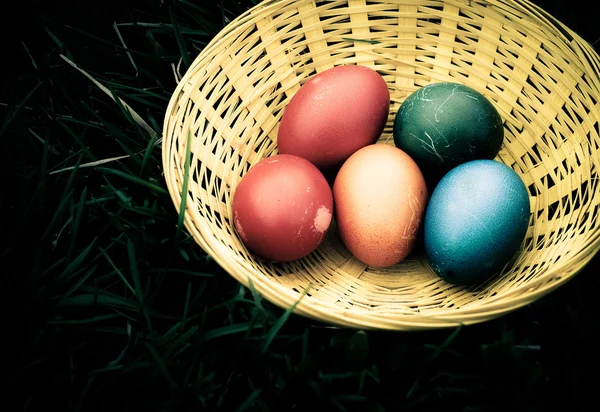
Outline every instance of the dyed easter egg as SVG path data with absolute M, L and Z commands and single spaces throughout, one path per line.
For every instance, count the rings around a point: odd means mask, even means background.
M 494 275 L 508 263 L 518 250 L 527 232 L 530 213 L 530 205 L 528 191 L 518 174 L 508 166 L 495 160 L 476 160 L 461 164 L 450 171 L 439 181 L 428 202 L 424 222 L 424 242 L 427 259 L 435 272 L 449 283 L 464 285 L 482 282 Z
M 264 259 L 283 262 L 299 259 L 314 251 L 319 245 L 330 227 L 333 211 L 333 199 L 331 189 L 323 174 L 309 161 L 293 155 L 275 155 L 262 160 L 252 167 L 242 178 L 235 190 L 232 205 L 232 213 L 234 226 L 241 239 L 248 249 Z
M 365 66 L 355 65 L 342 65 L 324 71 L 311 77 L 296 93 L 285 108 L 278 131 L 277 142 L 279 153 L 295 155 L 307 159 L 323 171 L 335 171 L 353 153 L 364 146 L 375 143 L 381 135 L 389 115 L 390 95 L 386 82 L 378 72 Z
M 498 153 L 503 142 L 504 131 L 502 118 L 492 103 L 484 95 L 469 87 L 458 83 L 442 82 L 427 85 L 416 90 L 403 101 L 394 119 L 394 141 L 396 146 L 410 155 L 420 167 L 424 174 L 440 177 L 454 167 L 467 161 L 478 159 L 493 159 Z
M 413 250 L 421 223 L 427 200 L 427 189 L 424 178 L 415 162 L 403 151 L 391 145 L 375 144 L 359 149 L 343 164 L 336 177 L 333 188 L 336 222 L 343 242 L 353 255 L 363 262 L 374 267 L 386 267 L 399 263 Z

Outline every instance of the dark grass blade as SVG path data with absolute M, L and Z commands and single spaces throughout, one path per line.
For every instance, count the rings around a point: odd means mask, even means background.
M 271 328 L 267 334 L 262 348 L 263 353 L 267 352 L 272 342 L 275 338 L 277 334 L 289 318 L 295 309 L 302 299 L 307 293 L 310 288 L 309 285 L 303 292 L 297 301 L 289 308 L 283 313 L 277 321 Z
M 61 306 L 86 307 L 96 305 L 100 305 L 115 308 L 127 309 L 133 311 L 138 311 L 140 307 L 138 303 L 122 297 L 99 294 L 86 293 L 68 297 L 62 300 L 59 304 Z
M 184 65 L 186 69 L 191 66 L 191 62 L 187 48 L 186 44 L 183 39 L 179 24 L 175 15 L 170 7 L 169 12 L 172 23 L 172 27 L 176 38 Z
M 259 388 L 254 390 L 253 390 L 251 394 L 248 397 L 236 410 L 236 412 L 241 412 L 250 410 L 250 409 L 253 405 L 256 399 L 258 399 L 260 395 L 263 390 L 263 388 Z
M 214 277 L 217 275 L 214 273 L 204 272 L 200 271 L 183 269 L 175 268 L 168 268 L 154 268 L 149 270 L 148 273 L 162 273 L 167 272 L 170 274 L 175 274 L 188 275 L 196 277 L 207 278 Z
M 20 43 L 21 43 L 25 51 L 29 57 L 32 65 L 35 70 L 39 70 L 37 69 L 39 68 L 35 58 L 34 57 L 31 53 L 25 42 L 21 41 Z
M 75 271 L 84 261 L 87 256 L 94 246 L 98 238 L 94 238 L 90 244 L 86 248 L 81 251 L 77 257 L 70 262 L 60 275 L 58 275 L 56 279 L 58 282 L 62 282 L 69 281 Z
M 74 209 L 71 213 L 72 218 L 71 221 L 71 230 L 68 249 L 67 252 L 67 260 L 71 260 L 77 246 L 78 241 L 79 237 L 79 233 L 83 215 L 87 193 L 87 186 L 84 186 L 82 191 L 78 202 L 76 206 L 74 204 L 73 209 Z
M 88 318 L 81 319 L 61 320 L 52 320 L 47 323 L 49 325 L 86 325 L 99 322 L 103 322 L 109 320 L 120 318 L 121 315 L 117 314 L 109 314 L 105 315 L 101 315 Z
M 67 299 L 87 282 L 95 272 L 98 267 L 97 265 L 93 265 L 87 272 L 81 276 L 79 280 L 75 283 L 66 291 L 61 299 L 61 301 L 63 301 Z
M 446 350 L 447 350 L 452 343 L 456 338 L 461 331 L 462 327 L 457 327 L 451 332 L 442 344 L 438 346 L 429 344 L 424 345 L 426 348 L 435 350 L 429 359 L 431 360 L 436 358 L 442 354 Z
M 20 102 L 16 106 L 13 111 L 6 116 L 4 120 L 0 126 L 0 141 L 2 140 L 5 133 L 7 129 L 10 125 L 20 114 L 27 103 L 34 95 L 40 88 L 43 84 L 42 82 L 38 82 Z
M 224 0 L 220 0 L 220 4 L 222 25 L 224 28 L 227 24 L 227 20 L 225 14 Z
M 143 175 L 147 167 L 151 157 L 157 141 L 157 136 L 153 134 L 149 140 L 143 155 L 140 168 L 140 175 Z M 152 121 L 154 120 L 153 118 Z
M 68 58 L 72 59 L 72 56 L 69 50 L 63 42 L 46 26 L 43 26 L 43 28 L 48 35 L 52 40 L 59 48 L 61 52 L 66 54 Z
M 257 329 L 262 328 L 262 324 L 256 324 L 252 325 L 249 323 L 239 323 L 214 329 L 209 331 L 202 336 L 202 340 L 205 342 L 208 341 L 225 336 L 238 334 L 247 331 L 251 327 Z
M 61 126 L 66 133 L 71 137 L 73 141 L 87 158 L 89 161 L 93 161 L 97 160 L 96 158 L 84 142 L 84 136 L 79 135 L 62 120 L 57 120 L 57 124 Z
M 191 133 L 192 132 L 188 131 L 185 155 L 184 172 L 180 203 L 175 240 L 176 245 L 179 241 L 183 230 L 184 223 L 185 211 L 187 207 L 187 203 L 189 180 L 189 174 L 191 158 Z
M 146 342 L 145 345 L 148 351 L 156 364 L 157 365 L 172 389 L 176 386 L 176 384 L 171 375 L 164 360 L 157 351 L 150 343 Z
M 140 300 L 140 302 L 144 301 L 144 296 L 145 294 L 143 290 L 137 261 L 135 247 L 132 241 L 128 237 L 127 242 L 127 249 L 130 266 L 131 272 L 136 293 L 136 297 Z
M 159 195 L 167 195 L 168 193 L 164 188 L 153 183 L 145 180 L 136 176 L 131 175 L 127 173 L 117 169 L 102 167 L 97 167 L 96 170 L 105 174 L 119 177 L 128 181 L 147 188 Z
M 199 5 L 187 0 L 181 0 L 174 5 L 182 10 L 178 12 L 183 12 L 190 15 L 198 24 L 206 30 L 207 34 L 216 34 L 218 31 L 218 27 L 209 20 L 206 16 L 210 16 L 210 12 L 205 8 Z M 189 11 L 180 6 L 180 4 L 190 8 L 191 10 Z

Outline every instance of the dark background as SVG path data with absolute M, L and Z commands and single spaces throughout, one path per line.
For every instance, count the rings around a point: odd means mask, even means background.
M 146 142 L 94 86 L 57 56 L 63 52 L 99 79 L 137 88 L 158 84 L 163 97 L 136 104 L 142 115 L 161 120 L 169 93 L 176 86 L 168 63 L 177 63 L 179 48 L 172 34 L 156 34 L 160 48 L 153 50 L 145 37 L 127 34 L 128 47 L 146 53 L 134 56 L 140 72 L 137 77 L 122 51 L 116 47 L 113 23 L 136 20 L 171 23 L 170 10 L 184 27 L 195 27 L 186 10 L 173 0 L 118 1 L 30 0 L 16 2 L 2 11 L 3 71 L 1 94 L 0 175 L 6 178 L 0 204 L 4 236 L 0 258 L 2 315 L 5 366 L 0 381 L 0 411 L 67 410 L 244 410 L 348 410 L 541 411 L 563 402 L 570 411 L 597 409 L 599 355 L 597 341 L 599 326 L 597 258 L 570 283 L 536 303 L 503 318 L 460 330 L 411 333 L 364 332 L 335 329 L 295 316 L 290 317 L 265 352 L 264 345 L 283 312 L 265 302 L 258 304 L 265 327 L 263 334 L 234 334 L 208 339 L 208 333 L 240 323 L 253 308 L 249 303 L 231 303 L 240 292 L 252 297 L 196 251 L 192 242 L 173 245 L 187 252 L 189 261 L 178 257 L 178 268 L 198 267 L 217 276 L 208 280 L 171 279 L 162 284 L 162 296 L 155 308 L 171 316 L 177 316 L 186 287 L 206 291 L 197 308 L 218 307 L 202 325 L 209 332 L 190 337 L 193 346 L 178 357 L 171 357 L 167 332 L 176 318 L 154 318 L 155 336 L 141 326 L 136 333 L 155 346 L 151 349 L 141 341 L 129 348 L 125 370 L 98 373 L 124 346 L 122 326 L 55 325 L 57 320 L 74 320 L 90 316 L 94 308 L 61 309 L 54 301 L 72 287 L 43 274 L 59 256 L 74 257 L 97 232 L 115 236 L 138 218 L 130 217 L 125 226 L 119 226 L 120 206 L 86 209 L 78 234 L 68 233 L 74 240 L 63 249 L 52 250 L 43 235 L 68 183 L 78 189 L 66 210 L 76 210 L 80 188 L 88 188 L 88 194 L 108 181 L 87 170 L 68 181 L 69 175 L 48 180 L 38 171 L 42 156 L 27 130 L 32 129 L 51 140 L 63 158 L 76 150 L 66 130 L 57 126 L 57 113 L 80 119 L 96 119 L 115 126 L 111 133 L 81 133 L 83 146 L 93 147 L 95 159 L 123 153 L 113 136 L 131 136 L 132 151 L 144 148 Z M 149 197 L 146 189 L 124 184 L 118 187 L 135 202 L 158 201 L 161 212 L 147 223 L 148 239 L 134 232 L 130 239 L 136 252 L 149 268 L 160 264 L 160 252 L 170 245 L 176 216 L 166 195 Z M 534 1 L 594 45 L 600 37 L 600 27 L 590 1 Z M 206 33 L 188 37 L 201 46 L 226 23 L 254 3 L 250 0 L 194 2 L 205 6 Z M 160 181 L 157 150 L 142 177 Z M 127 244 L 111 253 L 115 265 L 129 266 Z M 19 109 L 19 105 L 38 84 L 43 84 L 27 102 L 28 110 Z M 98 118 L 83 109 L 84 104 L 93 108 Z M 166 247 L 152 237 L 167 238 Z M 59 230 L 68 212 L 55 223 Z M 171 300 L 180 305 L 171 309 Z

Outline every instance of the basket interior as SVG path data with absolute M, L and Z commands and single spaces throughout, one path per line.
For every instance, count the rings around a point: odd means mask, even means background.
M 174 94 L 165 127 L 165 171 L 175 203 L 178 207 L 184 179 L 187 143 L 190 150 L 188 197 L 185 224 L 198 243 L 241 283 L 251 283 L 270 300 L 286 308 L 310 286 L 303 300 L 303 312 L 339 324 L 348 323 L 348 313 L 365 313 L 388 322 L 415 314 L 467 322 L 481 320 L 526 303 L 575 274 L 597 251 L 597 170 L 599 146 L 598 61 L 592 48 L 530 3 L 494 1 L 347 1 L 272 1 L 263 3 L 234 22 L 196 59 Z M 368 267 L 350 255 L 336 233 L 335 222 L 321 246 L 308 257 L 291 263 L 267 263 L 248 252 L 233 228 L 230 205 L 235 188 L 242 175 L 260 159 L 277 153 L 277 130 L 283 111 L 293 95 L 309 77 L 333 66 L 356 63 L 376 69 L 387 81 L 391 95 L 391 112 L 379 144 L 393 144 L 392 127 L 397 108 L 410 93 L 429 83 L 443 81 L 461 82 L 479 91 L 492 101 L 504 119 L 505 141 L 497 159 L 517 171 L 529 190 L 532 211 L 527 236 L 519 252 L 501 274 L 485 284 L 468 288 L 449 285 L 432 273 L 420 248 L 399 264 L 385 269 Z

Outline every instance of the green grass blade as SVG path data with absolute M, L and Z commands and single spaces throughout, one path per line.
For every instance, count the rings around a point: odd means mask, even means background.
M 189 54 L 181 33 L 180 27 L 177 20 L 172 8 L 170 8 L 169 11 L 174 33 L 183 61 L 185 68 L 188 69 L 191 65 Z
M 253 405 L 255 401 L 260 395 L 263 390 L 263 388 L 259 388 L 254 390 L 253 391 L 248 397 L 236 410 L 236 412 L 240 412 L 249 410 Z
M 44 189 L 47 187 L 46 185 L 48 170 L 48 160 L 50 152 L 51 147 L 47 139 L 45 139 L 40 169 L 40 180 L 38 184 L 38 189 Z
M 46 276 L 58 267 L 62 265 L 66 260 L 66 259 L 64 256 L 62 257 L 54 263 L 48 267 L 42 272 L 41 277 L 45 277 Z
M 101 315 L 89 318 L 82 319 L 66 320 L 52 320 L 47 322 L 47 324 L 52 325 L 83 325 L 92 323 L 101 322 L 107 320 L 119 318 L 122 317 L 118 314 L 109 314 L 105 315 Z
M 84 144 L 82 139 L 69 127 L 61 120 L 57 120 L 57 124 L 61 126 L 65 131 L 79 147 L 89 160 L 93 161 L 97 160 L 88 147 Z
M 114 22 L 113 27 L 124 49 L 127 56 L 135 71 L 135 76 L 137 77 L 139 73 L 135 62 L 121 34 L 117 24 L 118 23 Z
M 183 228 L 186 206 L 187 208 L 187 203 L 189 180 L 189 175 L 191 156 L 191 133 L 189 130 L 188 132 L 185 155 L 184 172 L 179 213 L 175 238 L 175 244 L 177 245 L 179 241 Z
M 208 34 L 216 34 L 219 29 L 217 26 L 207 19 L 202 17 L 205 16 L 209 13 L 206 9 L 201 6 L 186 0 L 180 0 L 178 4 L 184 5 L 192 9 L 192 12 L 182 9 L 182 11 L 191 16 L 199 25 L 205 29 Z
M 144 344 L 154 361 L 161 371 L 172 389 L 176 386 L 175 382 L 172 377 L 164 361 L 153 346 L 150 343 L 146 342 Z
M 61 300 L 64 300 L 68 298 L 84 284 L 91 276 L 96 270 L 98 266 L 96 265 L 95 265 L 85 273 L 64 295 Z
M 245 332 L 247 331 L 249 327 L 262 328 L 263 324 L 256 324 L 252 326 L 250 323 L 238 323 L 240 324 L 235 324 L 213 329 L 205 333 L 202 338 L 202 341 L 208 341 L 217 338 L 229 335 Z
M 165 105 L 160 103 L 154 102 L 134 94 L 122 90 L 120 90 L 124 88 L 119 87 L 121 95 L 129 101 L 134 101 L 138 103 L 144 107 L 157 109 L 159 110 L 164 109 Z M 107 82 L 110 90 L 114 90 L 114 94 L 118 96 L 117 89 L 114 85 Z M 131 117 L 130 122 L 134 123 L 135 121 Z M 162 100 L 166 100 L 164 96 L 160 96 Z M 130 117 L 127 113 L 124 115 Z
M 152 125 L 153 128 L 160 131 L 161 127 L 158 123 L 154 117 L 151 113 L 148 113 L 147 116 L 148 120 Z M 162 139 L 158 137 L 154 137 L 155 145 L 160 145 Z
M 116 144 L 117 143 L 130 159 L 134 161 L 140 166 L 141 166 L 141 160 L 138 155 L 139 153 L 140 152 L 136 153 L 130 149 L 128 145 L 120 140 L 120 139 L 117 138 L 114 140 Z
M 133 243 L 129 237 L 127 240 L 127 248 L 130 267 L 132 275 L 133 281 L 137 296 L 140 301 L 144 301 L 144 293 L 142 287 L 138 265 L 136 256 L 135 255 L 135 247 Z
M 81 170 L 83 168 L 94 167 L 109 163 L 116 161 L 125 159 L 131 157 L 128 155 L 122 155 L 124 156 L 119 156 L 111 158 L 103 159 L 96 161 L 78 165 Z M 50 175 L 61 173 L 66 171 L 73 170 L 76 166 L 71 166 L 49 172 L 49 176 Z M 113 198 L 111 197 L 107 197 L 103 198 L 85 202 L 85 206 L 96 203 L 100 201 L 104 201 Z
M 43 26 L 44 30 L 49 36 L 52 40 L 59 48 L 62 51 L 60 52 L 64 51 L 69 58 L 73 58 L 72 57 L 70 52 L 64 43 L 51 31 L 45 26 Z
M 88 293 L 80 294 L 79 295 L 71 296 L 59 302 L 59 306 L 67 307 L 68 306 L 91 306 L 98 304 L 103 306 L 126 309 L 137 311 L 139 310 L 139 304 L 123 297 L 105 294 Z
M 119 97 L 116 90 L 112 86 L 106 87 L 109 91 L 113 100 L 119 109 L 124 118 L 128 120 L 131 125 L 133 125 L 140 136 L 145 138 L 147 136 L 141 131 L 145 130 L 150 136 L 155 136 L 157 133 L 153 129 L 148 131 L 147 127 L 151 129 L 147 122 L 140 117 L 130 106 L 125 104 L 123 100 Z M 141 102 L 146 105 L 146 103 L 142 98 Z M 134 100 L 140 100 L 138 97 Z M 162 106 L 156 105 L 160 108 Z M 128 138 L 130 136 L 124 135 Z
M 146 30 L 146 34 L 145 35 L 146 39 L 151 46 L 152 46 L 154 53 L 160 56 L 165 56 L 166 52 L 162 45 L 157 41 L 154 35 L 154 31 L 152 30 Z
M 347 412 L 347 410 L 339 400 L 335 397 L 329 397 L 328 399 L 330 402 L 336 409 L 337 410 L 341 412 Z
M 424 347 L 430 349 L 434 349 L 434 352 L 428 360 L 432 360 L 436 358 L 444 352 L 448 348 L 458 335 L 463 328 L 459 326 L 453 330 L 441 345 L 435 345 L 425 344 Z
M 182 334 L 178 337 L 174 339 L 170 342 L 170 348 L 166 351 L 166 355 L 170 357 L 173 356 L 177 357 L 181 355 L 184 351 L 193 346 L 189 341 L 192 337 L 198 333 L 198 327 L 191 327 L 188 331 Z M 178 345 L 182 347 L 177 350 Z
M 168 195 L 168 192 L 162 187 L 150 182 L 117 169 L 108 168 L 102 167 L 97 167 L 96 170 L 106 174 L 116 176 L 124 179 L 131 182 L 145 187 L 160 195 Z
M 301 354 L 302 352 L 301 359 L 301 363 L 305 362 L 308 356 L 309 344 L 309 330 L 307 327 L 304 332 L 302 342 L 302 349 Z
M 162 335 L 160 339 L 157 340 L 158 344 L 162 345 L 168 342 L 173 339 L 177 339 L 177 332 L 178 332 L 183 329 L 184 325 L 181 321 L 173 324 L 173 325 L 167 332 Z
M 140 175 L 142 175 L 146 169 L 154 148 L 156 145 L 156 135 L 153 135 L 149 140 L 143 155 L 140 170 Z
M 13 121 L 16 119 L 29 100 L 37 91 L 42 86 L 43 82 L 39 82 L 36 86 L 34 86 L 15 108 L 13 112 L 5 117 L 0 128 L 0 141 L 4 134 L 11 123 Z
M 339 394 L 341 395 L 336 395 L 336 399 L 337 399 L 344 402 L 353 403 L 357 403 L 364 402 L 368 400 L 368 398 L 362 395 L 350 394 Z
M 279 331 L 283 326 L 295 309 L 300 302 L 306 294 L 310 288 L 309 285 L 303 292 L 299 299 L 289 308 L 285 311 L 277 321 L 271 328 L 265 337 L 265 341 L 262 348 L 262 352 L 265 353 L 267 352 L 272 342 L 276 336 Z
M 114 81 L 105 81 L 106 85 L 111 87 L 116 90 L 122 90 L 128 96 L 138 98 L 142 101 L 146 102 L 154 107 L 155 103 L 150 102 L 146 99 L 144 99 L 140 96 L 157 99 L 167 103 L 169 102 L 170 98 L 166 91 L 162 93 L 157 93 L 152 91 L 148 89 L 141 89 L 138 87 L 127 84 L 127 79 L 124 79 L 122 83 Z M 160 127 L 157 127 L 156 130 L 160 130 Z M 165 107 L 160 106 L 161 110 Z M 159 106 L 158 104 L 155 106 Z
M 101 130 L 105 131 L 112 136 L 116 137 L 126 137 L 125 132 L 117 125 L 105 119 L 97 113 L 95 109 L 86 102 L 82 102 L 81 104 L 93 118 L 97 120 L 86 122 L 94 125 Z M 103 101 L 102 104 L 106 104 Z
M 76 119 L 71 116 L 60 114 L 55 114 L 56 119 L 59 120 L 70 123 L 78 124 L 89 128 L 93 128 L 99 130 L 106 131 L 106 128 L 104 122 L 101 123 L 97 121 Z M 88 106 L 85 102 L 81 102 L 82 107 Z M 97 113 L 94 112 L 93 115 L 99 118 Z M 113 133 L 111 130 L 111 134 Z M 115 132 L 119 133 L 118 131 Z
M 188 282 L 186 291 L 186 295 L 184 307 L 183 312 L 182 324 L 185 325 L 189 315 L 189 310 L 191 298 L 191 286 L 192 286 L 190 282 Z
M 129 113 L 137 124 L 144 129 L 151 135 L 156 133 L 131 107 L 117 97 L 113 95 L 111 91 L 103 85 L 97 80 L 84 70 L 80 68 L 73 62 L 65 56 L 61 55 L 61 58 L 91 81 L 106 94 L 117 102 L 122 105 L 126 112 Z
M 91 39 L 94 41 L 107 46 L 114 54 L 114 48 L 125 52 L 126 50 L 122 45 L 115 43 L 93 34 L 90 30 L 85 30 L 75 27 L 68 27 L 75 32 L 81 35 Z M 130 53 L 137 56 L 152 59 L 156 59 L 156 56 L 137 50 L 129 49 Z M 68 52 L 66 58 L 73 60 L 73 56 Z
M 92 375 L 93 376 L 90 376 L 85 385 L 78 396 L 78 398 L 75 405 L 74 410 L 79 411 L 84 410 L 83 406 L 81 405 L 85 405 L 85 401 L 88 393 L 94 382 L 95 382 L 96 376 Z
M 35 70 L 38 70 L 38 66 L 35 59 L 31 53 L 29 49 L 26 44 L 22 41 L 21 40 L 21 44 L 29 57 L 33 66 Z
M 84 187 L 81 193 L 80 198 L 76 206 L 74 206 L 74 213 L 71 225 L 71 233 L 69 245 L 67 253 L 67 260 L 71 260 L 76 248 L 81 223 L 83 214 L 84 206 L 85 201 L 87 196 L 87 186 Z
M 220 0 L 220 5 L 222 25 L 223 29 L 227 24 L 227 22 L 225 14 L 225 8 L 223 0 Z
M 96 236 L 89 245 L 83 250 L 80 253 L 75 259 L 71 261 L 60 275 L 56 279 L 56 281 L 60 282 L 64 281 L 68 281 L 77 268 L 81 265 L 84 260 L 94 246 L 98 238 Z
M 117 313 L 122 317 L 126 319 L 131 322 L 136 322 L 137 320 L 136 318 L 126 313 L 115 308 L 111 308 L 113 311 Z M 129 324 L 128 327 L 130 327 Z

